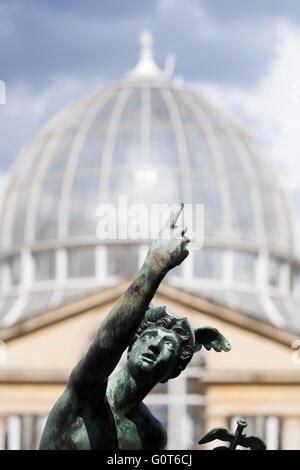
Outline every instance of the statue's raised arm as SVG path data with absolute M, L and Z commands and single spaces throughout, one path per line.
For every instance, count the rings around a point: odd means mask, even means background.
M 107 380 L 119 361 L 122 354 L 132 341 L 144 316 L 149 304 L 162 280 L 169 270 L 180 264 L 188 255 L 187 245 L 190 241 L 185 235 L 187 228 L 182 226 L 176 226 L 177 220 L 183 208 L 183 204 L 176 204 L 165 225 L 160 232 L 157 239 L 152 242 L 142 267 L 127 290 L 120 298 L 101 325 L 95 338 L 89 348 L 85 356 L 72 371 L 69 383 L 72 387 L 90 389 L 90 385 L 99 385 Z
M 100 327 L 84 358 L 76 365 L 71 374 L 66 388 L 53 407 L 46 423 L 40 445 L 41 449 L 164 449 L 166 442 L 166 431 L 163 426 L 142 401 L 158 382 L 165 382 L 178 376 L 185 368 L 194 354 L 204 346 L 208 350 L 213 349 L 218 352 L 231 350 L 230 342 L 216 329 L 208 326 L 194 329 L 186 317 L 179 317 L 167 311 L 166 306 L 154 307 L 149 305 L 160 283 L 169 270 L 178 265 L 188 256 L 187 245 L 190 241 L 185 235 L 186 227 L 177 227 L 176 222 L 183 208 L 183 204 L 175 206 L 167 222 L 160 232 L 158 238 L 152 242 L 143 265 L 130 286 L 118 301 Z M 128 346 L 128 361 L 113 375 L 112 372 Z

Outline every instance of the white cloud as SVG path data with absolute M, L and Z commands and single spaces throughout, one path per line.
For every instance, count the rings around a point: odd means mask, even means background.
M 240 87 L 224 86 L 214 83 L 200 83 L 201 90 L 215 101 L 222 103 L 236 115 L 240 117 L 251 131 L 267 146 L 271 155 L 275 160 L 280 170 L 281 176 L 286 188 L 291 194 L 300 193 L 300 58 L 299 54 L 300 48 L 300 27 L 293 25 L 286 20 L 280 20 L 277 24 L 277 41 L 275 45 L 276 54 L 265 75 L 256 86 L 250 89 Z

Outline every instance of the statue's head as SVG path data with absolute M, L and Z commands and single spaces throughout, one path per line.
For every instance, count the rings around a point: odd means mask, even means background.
M 196 349 L 195 342 L 195 334 L 187 318 L 181 318 L 168 312 L 165 306 L 157 307 L 153 307 L 150 305 L 140 326 L 133 340 L 128 349 L 128 360 L 133 355 L 136 362 L 140 359 L 140 367 L 148 368 L 150 370 L 155 368 L 155 366 L 160 367 L 162 376 L 166 372 L 165 376 L 159 377 L 159 381 L 163 383 L 172 378 L 176 377 L 184 370 L 191 359 Z M 159 361 L 159 364 L 154 364 L 155 361 Z
M 150 371 L 158 369 L 158 381 L 163 383 L 170 379 L 178 376 L 186 367 L 192 358 L 194 352 L 199 351 L 203 344 L 208 350 L 212 347 L 218 351 L 230 349 L 230 344 L 216 329 L 209 327 L 193 329 L 188 319 L 179 317 L 167 311 L 166 306 L 154 307 L 150 305 L 131 344 L 128 349 L 128 360 L 137 363 L 141 369 Z

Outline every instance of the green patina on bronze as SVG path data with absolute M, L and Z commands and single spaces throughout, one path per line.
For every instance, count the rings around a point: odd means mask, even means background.
M 174 209 L 157 239 L 152 242 L 143 265 L 128 289 L 121 297 L 101 325 L 96 336 L 82 360 L 72 370 L 66 389 L 54 406 L 48 418 L 41 440 L 40 449 L 164 449 L 167 439 L 166 432 L 162 425 L 142 402 L 144 398 L 158 382 L 164 382 L 179 375 L 189 362 L 194 352 L 199 351 L 203 345 L 207 349 L 230 351 L 230 345 L 226 338 L 214 328 L 206 327 L 193 330 L 187 318 L 180 318 L 168 312 L 164 306 L 153 308 L 150 303 L 159 285 L 169 270 L 182 263 L 188 255 L 187 245 L 190 241 L 185 235 L 187 228 L 177 227 L 176 223 L 184 204 L 178 204 Z M 128 361 L 115 375 L 110 376 L 128 346 Z

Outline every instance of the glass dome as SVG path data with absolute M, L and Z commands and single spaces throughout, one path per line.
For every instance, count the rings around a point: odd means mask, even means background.
M 145 242 L 102 242 L 96 237 L 97 208 L 100 203 L 117 203 L 119 194 L 127 196 L 129 202 L 173 203 L 179 201 L 205 205 L 205 247 L 201 250 L 192 252 L 185 264 L 168 275 L 167 281 L 174 285 L 239 310 L 275 326 L 300 330 L 299 309 L 294 295 L 300 283 L 300 270 L 293 237 L 293 215 L 274 169 L 261 145 L 237 122 L 213 106 L 200 94 L 171 80 L 154 64 L 150 38 L 143 36 L 140 62 L 122 82 L 94 91 L 79 102 L 65 108 L 47 124 L 20 154 L 13 169 L 3 203 L 0 233 L 1 255 L 1 302 L 0 325 L 7 326 L 26 319 L 73 297 L 115 283 L 135 273 L 145 253 Z

